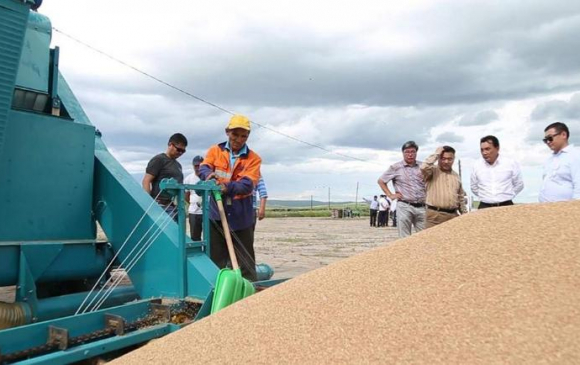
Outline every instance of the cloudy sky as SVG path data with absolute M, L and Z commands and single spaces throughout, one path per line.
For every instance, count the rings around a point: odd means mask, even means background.
M 408 139 L 420 143 L 419 159 L 425 158 L 441 144 L 454 145 L 462 164 L 464 186 L 468 186 L 471 167 L 479 157 L 479 138 L 492 133 L 500 139 L 502 153 L 521 162 L 526 187 L 516 201 L 536 202 L 541 179 L 541 165 L 550 152 L 541 142 L 544 126 L 554 121 L 565 121 L 571 129 L 571 142 L 578 144 L 580 129 L 580 1 L 487 0 L 483 1 L 424 0 L 390 1 L 170 1 L 100 1 L 46 0 L 39 11 L 49 16 L 55 28 L 164 81 L 230 111 L 245 114 L 256 123 L 248 144 L 263 157 L 262 172 L 272 199 L 327 199 L 329 187 L 332 201 L 354 200 L 358 181 L 360 199 L 380 192 L 375 180 L 391 164 L 401 159 L 400 146 Z M 102 131 L 105 142 L 130 173 L 140 180 L 148 159 L 165 149 L 168 136 L 181 131 L 190 141 L 188 152 L 180 160 L 189 173 L 192 156 L 204 153 L 210 145 L 225 140 L 224 128 L 229 118 L 227 113 L 159 83 L 77 43 L 59 32 L 53 32 L 53 45 L 61 46 L 61 69 L 95 126 Z M 318 148 L 292 140 L 289 136 L 323 147 Z

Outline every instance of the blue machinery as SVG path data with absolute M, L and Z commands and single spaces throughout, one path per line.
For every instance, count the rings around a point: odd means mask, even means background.
M 102 142 L 100 132 L 92 125 L 58 69 L 59 49 L 49 49 L 52 28 L 48 18 L 30 10 L 33 0 L 0 0 L 0 287 L 16 286 L 15 302 L 0 302 L 0 364 L 16 362 L 31 363 L 69 363 L 124 349 L 177 330 L 185 324 L 209 314 L 212 294 L 218 269 L 208 257 L 209 227 L 208 213 L 204 215 L 204 236 L 201 242 L 192 242 L 185 234 L 184 188 L 194 188 L 203 198 L 205 212 L 209 207 L 209 194 L 218 187 L 212 182 L 201 182 L 192 186 L 165 181 L 161 184 L 178 199 L 178 225 L 153 201 L 113 157 Z M 114 268 L 120 264 L 127 270 L 132 285 L 115 286 L 110 279 Z M 259 285 L 267 287 L 277 282 L 269 279 L 272 274 L 268 267 L 258 265 Z M 106 235 L 107 241 L 96 240 L 97 221 Z

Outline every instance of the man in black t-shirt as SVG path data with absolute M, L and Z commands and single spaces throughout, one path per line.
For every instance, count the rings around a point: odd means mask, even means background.
M 173 178 L 179 183 L 183 183 L 183 176 L 182 167 L 177 159 L 186 152 L 187 140 L 185 136 L 178 132 L 170 137 L 166 151 L 153 157 L 149 162 L 146 169 L 146 173 L 142 181 L 143 188 L 148 193 L 165 209 L 168 214 L 172 215 L 176 207 L 173 203 L 170 195 L 165 192 L 160 193 L 159 184 L 162 179 L 167 178 Z M 174 218 L 176 221 L 177 217 L 175 214 Z

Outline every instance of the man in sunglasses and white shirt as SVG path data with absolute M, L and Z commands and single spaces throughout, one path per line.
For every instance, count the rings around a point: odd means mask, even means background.
M 543 142 L 554 152 L 544 164 L 543 181 L 539 196 L 539 202 L 549 202 L 564 201 L 580 199 L 580 154 L 569 142 L 570 133 L 568 127 L 563 123 L 557 122 L 549 125 L 544 129 L 545 135 Z
M 172 201 L 172 196 L 165 192 L 160 193 L 159 182 L 165 178 L 173 178 L 179 183 L 183 183 L 184 178 L 181 164 L 176 160 L 186 152 L 187 140 L 183 134 L 179 133 L 175 133 L 170 138 L 168 142 L 166 151 L 155 156 L 150 160 L 147 166 L 145 175 L 142 181 L 142 186 L 145 191 L 150 194 L 167 213 L 174 216 L 174 220 L 177 220 L 177 215 L 173 214 L 176 208 Z

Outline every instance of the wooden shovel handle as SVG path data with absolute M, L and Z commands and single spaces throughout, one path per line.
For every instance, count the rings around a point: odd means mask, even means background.
M 232 240 L 227 219 L 224 208 L 220 192 L 214 192 L 214 196 L 217 204 L 220 216 L 225 237 L 228 250 L 232 264 L 232 269 L 235 270 L 239 269 L 239 267 Z

